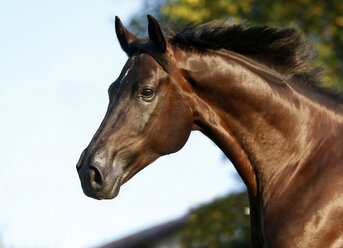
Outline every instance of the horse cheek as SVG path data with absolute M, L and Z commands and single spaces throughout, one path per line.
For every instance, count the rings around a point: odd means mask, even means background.
M 171 104 L 160 118 L 159 124 L 154 128 L 153 133 L 153 144 L 152 146 L 154 151 L 161 155 L 169 154 L 174 153 L 181 149 L 187 141 L 189 137 L 191 131 L 192 125 L 191 112 L 190 108 L 186 103 L 178 101 L 173 101 L 175 104 Z

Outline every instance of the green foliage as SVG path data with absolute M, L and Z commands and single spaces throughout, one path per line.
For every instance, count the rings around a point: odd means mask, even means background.
M 139 12 L 144 13 L 132 19 L 131 26 L 137 32 L 142 35 L 142 30 L 146 31 L 146 14 L 149 12 L 156 16 L 161 22 L 166 24 L 176 30 L 183 25 L 192 22 L 201 22 L 215 19 L 223 21 L 236 22 L 246 20 L 252 25 L 266 25 L 276 27 L 294 27 L 303 32 L 315 43 L 315 47 L 319 50 L 319 57 L 318 64 L 323 67 L 326 73 L 325 81 L 328 86 L 337 86 L 343 89 L 343 5 L 341 0 L 328 0 L 324 1 L 302 0 L 295 1 L 291 0 L 281 0 L 277 1 L 267 0 L 260 1 L 254 0 L 244 0 L 240 1 L 228 0 L 167 0 L 163 1 L 151 0 L 146 0 L 144 9 Z
M 232 194 L 227 197 L 215 200 L 214 202 L 202 206 L 192 211 L 191 210 L 190 219 L 181 233 L 180 239 L 183 247 L 186 248 L 222 248 L 226 247 L 235 248 L 246 248 L 250 247 L 249 215 L 247 214 L 248 206 L 248 201 L 247 192 L 242 192 L 244 193 Z

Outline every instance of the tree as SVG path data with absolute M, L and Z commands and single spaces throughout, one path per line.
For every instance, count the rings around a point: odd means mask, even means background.
M 181 232 L 180 238 L 182 246 L 185 248 L 224 248 L 228 247 L 233 248 L 246 248 L 250 247 L 250 236 L 249 207 L 247 192 L 232 194 L 228 196 L 214 201 L 191 211 L 190 217 L 189 221 Z
M 215 19 L 221 21 L 225 20 L 233 23 L 247 20 L 250 25 L 266 25 L 276 27 L 293 27 L 305 33 L 307 37 L 313 41 L 319 53 L 318 65 L 324 68 L 326 77 L 324 77 L 325 85 L 343 88 L 343 5 L 341 0 L 331 0 L 323 1 L 301 0 L 296 1 L 288 0 L 282 0 L 278 1 L 266 0 L 262 1 L 252 0 L 235 1 L 233 0 L 167 0 L 163 1 L 145 0 L 144 10 L 138 13 L 143 13 L 132 19 L 130 26 L 140 35 L 146 32 L 146 13 L 151 13 L 157 17 L 157 19 L 171 27 L 172 29 L 177 30 L 182 26 L 191 22 L 202 22 Z

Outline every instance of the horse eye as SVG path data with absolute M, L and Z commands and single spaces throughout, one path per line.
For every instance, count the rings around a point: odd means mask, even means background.
M 141 92 L 141 96 L 144 98 L 150 98 L 152 97 L 154 93 L 153 89 L 149 88 L 143 88 Z

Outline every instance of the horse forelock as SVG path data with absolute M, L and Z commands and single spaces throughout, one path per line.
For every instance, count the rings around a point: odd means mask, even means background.
M 139 54 L 144 53 L 148 54 L 153 57 L 156 62 L 167 72 L 169 71 L 169 67 L 170 63 L 168 60 L 167 56 L 156 48 L 154 44 L 147 38 L 142 38 L 144 39 L 139 39 L 133 42 L 130 46 L 128 55 L 131 56 Z

